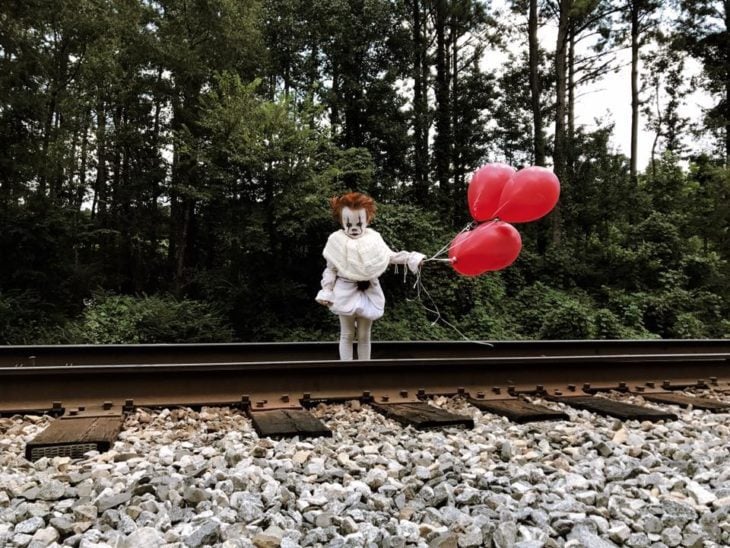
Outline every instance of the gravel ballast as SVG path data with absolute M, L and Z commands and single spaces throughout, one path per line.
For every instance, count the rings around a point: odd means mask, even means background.
M 485 546 L 530 548 L 547 547 L 706 547 L 730 545 L 730 415 L 646 403 L 639 397 L 611 393 L 610 398 L 674 411 L 680 420 L 657 423 L 620 421 L 537 399 L 532 401 L 568 412 L 571 421 L 518 424 L 478 410 L 459 399 L 435 398 L 430 404 L 474 418 L 475 429 L 451 428 L 421 431 L 403 427 L 357 402 L 320 406 L 312 411 L 333 431 L 333 438 L 260 440 L 245 415 L 228 408 L 180 409 L 153 411 L 140 409 L 128 418 L 118 441 L 108 453 L 90 452 L 81 461 L 59 456 L 30 463 L 24 459 L 24 445 L 54 419 L 34 416 L 0 418 L 0 546 L 174 547 L 416 546 L 435 548 Z M 730 396 L 714 394 L 714 398 L 730 402 Z

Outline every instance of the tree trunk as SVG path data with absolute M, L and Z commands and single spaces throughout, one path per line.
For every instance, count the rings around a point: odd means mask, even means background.
M 545 138 L 543 130 L 543 123 L 540 96 L 539 53 L 539 45 L 537 33 L 538 25 L 538 4 L 537 0 L 530 0 L 528 26 L 529 60 L 531 102 L 533 118 L 533 127 L 534 157 L 535 165 L 544 166 L 546 153 L 545 148 Z
M 663 122 L 660 101 L 661 86 L 659 80 L 657 80 L 655 88 L 657 124 L 658 124 L 657 130 L 652 145 L 650 159 L 652 177 L 656 177 L 656 151 L 659 140 L 662 135 Z
M 177 235 L 175 248 L 176 252 L 175 257 L 174 288 L 174 293 L 176 297 L 182 296 L 184 285 L 186 260 L 189 250 L 189 242 L 191 238 L 191 227 L 195 205 L 194 200 L 188 197 L 183 197 L 181 205 L 181 213 L 182 218 Z
M 417 203 L 425 206 L 428 202 L 428 159 L 427 94 L 425 40 L 424 32 L 425 26 L 422 17 L 420 0 L 412 0 L 413 46 L 413 68 L 414 90 L 413 115 L 414 141 L 414 196 Z
M 93 204 L 91 214 L 92 218 L 96 216 L 103 220 L 105 216 L 107 199 L 106 194 L 107 179 L 106 158 L 106 114 L 103 100 L 99 99 L 96 109 L 97 127 L 96 133 L 97 153 L 97 158 L 96 175 Z
M 556 110 L 554 159 L 554 172 L 559 179 L 565 186 L 567 171 L 566 166 L 567 162 L 566 155 L 566 103 L 567 43 L 570 20 L 570 10 L 573 0 L 560 0 L 560 11 L 555 56 L 556 90 Z M 551 216 L 553 245 L 559 245 L 561 238 L 561 217 L 560 204 L 558 203 Z
M 436 118 L 436 129 L 437 133 L 435 138 L 434 149 L 436 169 L 436 177 L 439 184 L 442 199 L 448 200 L 450 148 L 450 111 L 449 66 L 448 45 L 446 39 L 446 30 L 447 20 L 446 16 L 447 6 L 446 0 L 436 0 L 436 19 L 435 26 L 437 46 L 436 57 L 436 87 L 435 91 L 437 107 Z
M 631 18 L 631 107 L 632 111 L 631 124 L 631 141 L 630 164 L 630 178 L 633 186 L 636 187 L 637 181 L 637 158 L 638 136 L 639 112 L 638 70 L 639 54 L 639 8 L 636 1 L 630 2 Z
M 330 103 L 330 124 L 333 136 L 337 135 L 338 128 L 340 124 L 339 121 L 339 107 L 338 103 L 340 95 L 340 80 L 338 66 L 336 60 L 332 59 L 332 100 Z
M 458 68 L 458 35 L 457 22 L 452 14 L 452 22 L 450 32 L 451 62 L 451 94 L 450 105 L 451 115 L 450 126 L 451 146 L 450 153 L 453 178 L 452 204 L 456 205 L 463 201 L 465 209 L 467 206 L 465 200 L 466 192 L 465 183 L 464 168 L 462 164 L 463 144 L 456 138 L 456 128 L 458 127 L 459 103 Z M 455 206 L 455 222 L 460 222 L 461 214 L 461 210 Z
M 79 182 L 74 199 L 74 206 L 76 210 L 81 210 L 86 190 L 86 176 L 88 156 L 88 147 L 89 141 L 88 137 L 89 129 L 90 114 L 88 110 L 84 117 L 82 132 L 82 138 L 80 155 L 79 178 Z
M 730 48 L 726 47 L 724 51 L 726 59 L 724 67 L 725 73 L 725 91 L 726 95 L 725 102 L 725 149 L 726 156 L 725 160 L 726 166 L 730 166 Z M 724 32 L 725 36 L 724 43 L 727 45 L 730 40 L 730 0 L 724 0 L 723 4 L 724 8 L 725 22 L 726 27 Z
M 47 107 L 46 118 L 44 122 L 44 126 L 42 144 L 42 164 L 40 167 L 38 190 L 38 194 L 45 195 L 47 190 L 49 167 L 51 163 L 49 156 L 50 142 L 53 129 L 53 123 L 56 111 L 58 91 L 55 88 L 53 81 L 50 85 L 52 90 L 48 102 Z
M 567 170 L 566 168 L 567 183 L 571 184 L 574 180 L 575 157 L 576 153 L 575 148 L 575 27 L 571 23 L 569 34 L 568 59 L 568 81 L 567 85 L 568 105 L 567 113 L 568 119 L 566 146 L 566 152 Z
M 554 169 L 556 174 L 561 181 L 565 179 L 566 169 L 566 104 L 567 42 L 570 19 L 569 15 L 571 0 L 560 0 L 560 12 L 555 57 L 556 91 L 556 112 L 554 158 Z
M 120 137 L 123 133 L 122 120 L 122 115 L 123 107 L 118 105 L 114 112 L 113 120 L 116 139 L 114 143 L 112 190 L 111 196 L 112 198 L 110 210 L 112 211 L 112 217 L 118 211 L 120 204 L 121 176 L 122 146 L 120 142 Z
M 197 185 L 197 164 L 195 158 L 188 152 L 187 147 L 182 149 L 176 145 L 173 155 L 173 163 L 170 193 L 170 247 L 168 253 L 168 260 L 172 270 L 172 286 L 173 292 L 176 297 L 182 296 L 186 281 L 185 270 L 188 265 L 193 245 L 193 228 L 196 200 L 191 194 L 191 189 Z M 192 139 L 196 138 L 194 129 L 198 119 L 197 102 L 202 84 L 195 84 L 183 90 L 184 100 L 173 107 L 173 118 L 170 129 L 174 132 L 185 126 L 191 129 L 193 134 Z

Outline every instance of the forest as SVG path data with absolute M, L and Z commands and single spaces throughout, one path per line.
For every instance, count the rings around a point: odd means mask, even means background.
M 724 338 L 730 336 L 730 16 L 728 0 L 494 0 L 4 0 L 0 5 L 0 344 L 43 344 L 335 340 L 338 320 L 315 300 L 324 264 L 321 254 L 328 235 L 337 228 L 327 207 L 330 196 L 353 190 L 369 193 L 379 203 L 374 225 L 393 249 L 435 254 L 470 221 L 465 192 L 472 172 L 487 161 L 551 167 L 562 182 L 559 206 L 544 219 L 518 226 L 524 246 L 517 262 L 504 270 L 474 277 L 460 276 L 444 263 L 425 264 L 419 293 L 412 275 L 389 271 L 381 279 L 388 301 L 384 318 L 374 323 L 374 340 L 481 339 Z M 614 78 L 624 58 L 630 66 L 631 134 L 618 135 L 610 118 L 589 126 L 576 120 L 577 105 L 592 101 L 586 91 L 601 78 Z M 647 130 L 653 137 L 650 162 L 639 165 L 638 141 Z M 686 104 L 699 92 L 713 104 L 696 116 L 687 115 Z

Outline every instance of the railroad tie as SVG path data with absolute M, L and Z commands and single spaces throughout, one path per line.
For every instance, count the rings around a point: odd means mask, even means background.
M 573 407 L 590 411 L 600 415 L 609 416 L 623 420 L 655 421 L 664 420 L 677 420 L 676 414 L 669 412 L 648 407 L 621 402 L 600 397 L 588 396 L 559 396 L 547 395 L 546 398 L 553 401 L 560 402 Z
M 91 413 L 81 415 L 75 414 L 64 415 L 52 423 L 26 445 L 26 458 L 32 462 L 43 457 L 67 456 L 73 458 L 79 458 L 89 451 L 96 451 L 103 452 L 108 450 L 116 440 L 122 428 L 124 418 L 121 411 L 117 414 L 108 413 L 98 414 Z
M 292 437 L 297 436 L 301 438 L 308 437 L 331 437 L 333 432 L 308 411 L 300 408 L 288 408 L 286 409 L 254 410 L 249 410 L 248 414 L 257 433 L 262 437 Z
M 391 403 L 393 404 L 371 402 L 369 404 L 373 409 L 387 417 L 396 421 L 403 425 L 412 426 L 418 429 L 423 429 L 436 427 L 455 426 L 465 426 L 469 428 L 474 428 L 474 422 L 471 417 L 455 414 L 430 405 L 424 402 L 404 403 Z
M 522 424 L 535 421 L 558 420 L 569 420 L 568 416 L 565 412 L 555 410 L 547 407 L 531 403 L 519 398 L 489 399 L 483 399 L 469 398 L 468 402 L 483 411 L 506 417 L 511 421 Z
M 695 409 L 713 412 L 725 412 L 730 410 L 730 404 L 709 398 L 688 396 L 683 394 L 678 394 L 667 392 L 658 392 L 654 393 L 639 393 L 645 400 L 659 403 L 677 405 L 683 407 L 687 407 L 691 406 Z

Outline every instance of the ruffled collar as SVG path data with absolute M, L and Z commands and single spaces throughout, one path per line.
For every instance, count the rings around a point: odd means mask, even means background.
M 331 234 L 322 255 L 335 266 L 339 276 L 356 281 L 370 280 L 378 277 L 384 273 L 390 263 L 390 259 L 393 253 L 377 231 L 367 228 L 359 238 L 354 239 L 347 236 L 343 230 L 339 230 Z

